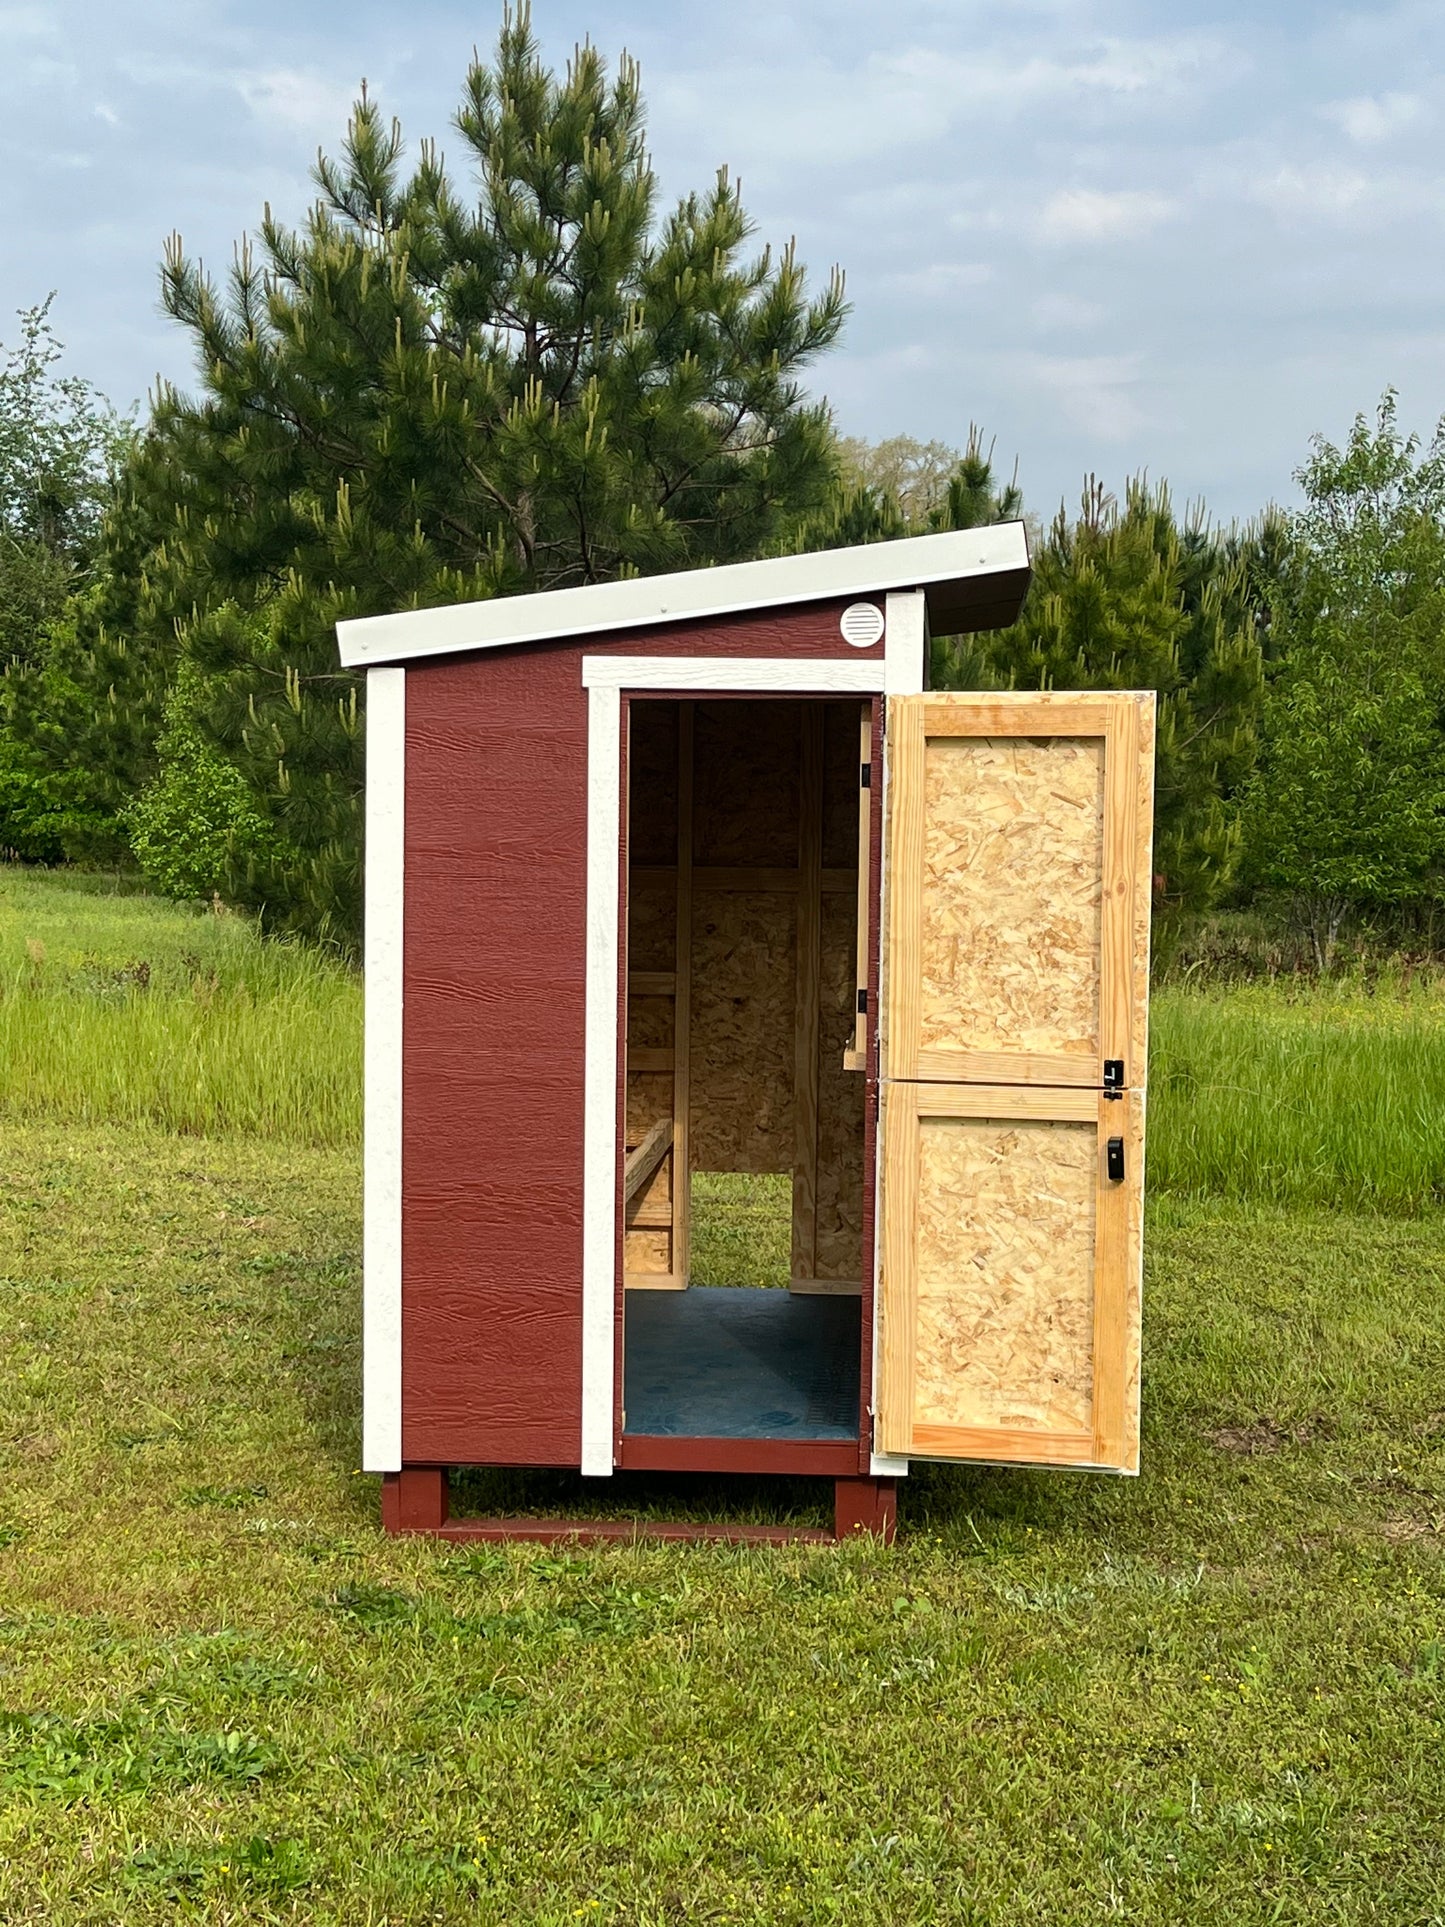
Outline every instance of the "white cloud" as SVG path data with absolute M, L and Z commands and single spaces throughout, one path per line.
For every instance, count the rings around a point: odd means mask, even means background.
M 1322 110 L 1325 115 L 1339 125 L 1351 141 L 1359 145 L 1373 145 L 1384 141 L 1419 119 L 1423 112 L 1423 103 L 1418 96 L 1399 92 L 1390 92 L 1375 96 L 1366 95 L 1327 104 Z
M 27 38 L 56 39 L 60 37 L 60 23 L 47 8 L 35 5 L 0 6 L 0 37 L 6 39 Z
M 347 84 L 294 69 L 280 68 L 239 74 L 235 85 L 255 118 L 317 135 L 318 139 L 330 140 L 345 127 L 360 84 Z
M 1149 419 L 1137 400 L 1139 357 L 1135 355 L 1068 357 L 1027 356 L 1023 364 L 1027 378 L 1051 395 L 1068 420 L 1089 436 L 1114 444 L 1129 440 Z
M 93 110 L 95 117 L 111 128 L 121 126 L 120 117 L 114 109 L 102 102 L 98 102 L 94 106 Z
M 1441 0 L 1347 0 L 1338 8 L 1192 9 L 1156 0 L 1030 0 L 991 9 L 980 0 L 732 0 L 634 0 L 591 11 L 603 51 L 614 60 L 623 36 L 640 58 L 664 206 L 727 159 L 741 172 L 761 242 L 793 233 L 814 271 L 840 258 L 855 307 L 842 347 L 813 373 L 849 431 L 961 442 L 972 418 L 998 430 L 1000 454 L 1019 453 L 1031 505 L 1075 497 L 1080 474 L 1148 465 L 1225 513 L 1247 513 L 1288 481 L 1314 427 L 1337 435 L 1392 380 L 1420 419 L 1437 411 L 1445 282 L 1445 161 L 1430 146 L 1445 103 Z M 196 252 L 221 265 L 265 199 L 293 220 L 312 198 L 305 167 L 318 142 L 334 152 L 361 73 L 412 134 L 446 135 L 473 35 L 490 49 L 499 8 L 426 7 L 240 6 L 220 0 L 0 0 L 0 94 L 14 161 L 0 276 L 0 316 L 58 285 L 72 365 L 123 400 L 143 391 L 155 369 L 191 381 L 190 341 L 156 315 L 156 238 L 178 225 Z M 546 0 L 537 21 L 548 59 L 565 63 L 586 10 L 582 0 Z
M 1319 218 L 1338 220 L 1353 215 L 1372 194 L 1371 176 L 1358 169 L 1326 163 L 1301 165 L 1284 164 L 1250 182 L 1249 196 L 1284 219 Z
M 1222 44 L 1197 36 L 1171 36 L 1105 39 L 1069 58 L 1048 57 L 1029 51 L 1004 54 L 984 47 L 963 55 L 943 56 L 934 48 L 912 46 L 898 53 L 874 57 L 869 70 L 886 81 L 898 81 L 920 92 L 960 105 L 996 104 L 1016 107 L 1069 98 L 1087 99 L 1099 93 L 1141 98 L 1154 106 L 1163 96 L 1198 86 L 1233 70 L 1237 60 Z
M 943 302 L 988 284 L 996 278 L 996 270 L 988 262 L 950 263 L 937 262 L 917 269 L 897 273 L 887 277 L 890 289 L 906 299 L 920 303 Z
M 1053 106 L 1063 121 L 1121 117 L 1125 110 L 1147 118 L 1238 71 L 1239 59 L 1225 44 L 1190 34 L 1089 39 L 1076 51 L 1050 57 L 1036 52 L 1036 36 L 998 33 L 958 53 L 934 41 L 914 40 L 850 60 L 830 46 L 829 57 L 794 67 L 782 65 L 774 55 L 730 58 L 665 71 L 648 89 L 660 123 L 670 131 L 715 119 L 717 98 L 726 98 L 731 139 L 769 167 L 831 164 L 939 143 L 955 131 L 975 136 L 980 121 L 1011 125 Z
M 1030 303 L 1029 320 L 1034 330 L 1041 334 L 1083 332 L 1094 327 L 1105 318 L 1106 309 L 1100 304 L 1066 292 L 1053 292 L 1042 296 Z
M 845 348 L 822 367 L 820 384 L 842 420 L 858 425 L 856 431 L 880 437 L 900 430 L 887 427 L 885 417 L 870 426 L 870 415 L 879 395 L 894 394 L 918 384 L 936 395 L 950 372 L 950 357 L 946 348 L 935 343 L 890 340 L 887 346 L 872 348 Z
M 1139 238 L 1178 213 L 1178 203 L 1158 193 L 1139 190 L 1108 192 L 1079 188 L 1059 191 L 1046 202 L 1035 225 L 1041 238 L 1052 243 L 1094 242 Z

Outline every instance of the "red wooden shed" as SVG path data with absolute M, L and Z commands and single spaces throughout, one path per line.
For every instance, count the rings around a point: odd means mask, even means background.
M 929 637 L 1011 622 L 1030 576 L 1023 526 L 1002 526 L 342 623 L 341 660 L 367 672 L 364 1466 L 382 1474 L 390 1530 L 556 1533 L 538 1522 L 449 1520 L 448 1469 L 507 1466 L 809 1474 L 835 1480 L 838 1529 L 892 1530 L 894 1482 L 915 1458 L 1136 1469 L 1142 1152 L 1153 699 L 1147 692 L 929 694 Z M 728 1261 L 759 1229 L 733 1217 L 726 1174 L 751 1174 L 781 1206 L 771 1289 Z

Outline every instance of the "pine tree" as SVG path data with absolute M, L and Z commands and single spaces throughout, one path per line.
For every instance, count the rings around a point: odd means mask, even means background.
M 164 303 L 197 344 L 201 394 L 161 393 L 141 481 L 167 526 L 150 563 L 153 648 L 164 654 L 172 627 L 206 680 L 202 720 L 275 830 L 269 860 L 252 855 L 228 875 L 229 892 L 268 921 L 350 943 L 359 923 L 359 813 L 363 728 L 357 682 L 336 666 L 337 618 L 718 563 L 763 553 L 830 496 L 837 464 L 827 410 L 804 396 L 801 373 L 837 336 L 845 310 L 839 277 L 813 298 L 792 248 L 748 256 L 749 220 L 727 174 L 659 220 L 636 65 L 624 57 L 612 81 L 594 48 L 581 47 L 562 78 L 545 68 L 523 7 L 505 20 L 494 65 L 473 61 L 455 126 L 478 180 L 470 198 L 430 142 L 407 172 L 401 135 L 363 88 L 340 157 L 318 161 L 319 201 L 298 231 L 268 213 L 221 291 L 173 243 L 163 273 Z
M 1023 507 L 1022 496 L 1016 474 L 1001 488 L 994 473 L 992 444 L 985 452 L 980 431 L 971 425 L 967 445 L 945 483 L 940 497 L 928 514 L 927 526 L 934 531 L 969 529 L 1021 518 Z

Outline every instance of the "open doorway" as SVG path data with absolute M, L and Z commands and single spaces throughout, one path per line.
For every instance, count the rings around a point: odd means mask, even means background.
M 865 1097 L 858 1032 L 860 892 L 860 743 L 865 743 L 872 710 L 855 700 L 635 700 L 629 703 L 623 1429 L 642 1436 L 841 1440 L 859 1436 Z

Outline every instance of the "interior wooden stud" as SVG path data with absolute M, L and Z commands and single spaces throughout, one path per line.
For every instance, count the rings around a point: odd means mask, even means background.
M 671 1270 L 685 1285 L 690 1271 L 691 1140 L 690 1131 L 691 1080 L 693 880 L 694 704 L 684 701 L 678 705 L 676 907 L 673 1086 Z
M 821 896 L 823 785 L 823 712 L 817 704 L 803 704 L 800 713 L 798 809 L 798 902 L 795 955 L 794 1143 L 792 1209 L 792 1269 L 795 1277 L 813 1277 L 817 1268 L 817 1224 L 819 1045 L 821 978 Z

